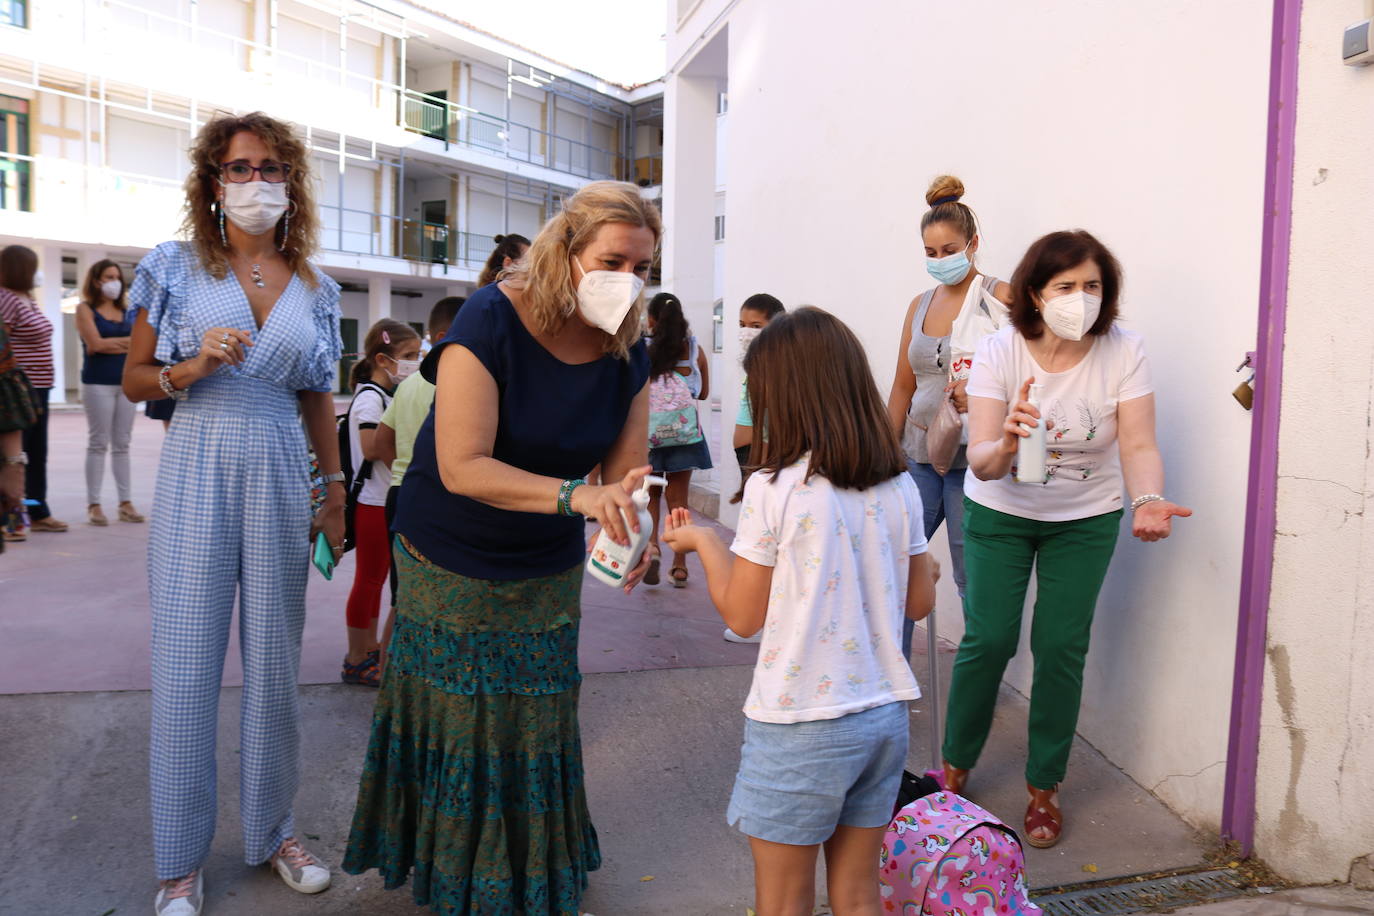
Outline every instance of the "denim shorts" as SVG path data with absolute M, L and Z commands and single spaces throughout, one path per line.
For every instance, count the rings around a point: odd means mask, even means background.
M 727 822 L 753 838 L 791 845 L 813 845 L 825 842 L 839 825 L 869 828 L 886 826 L 892 817 L 907 754 L 909 730 L 907 702 L 898 701 L 832 719 L 784 724 L 746 720 L 740 765 L 727 813 Z

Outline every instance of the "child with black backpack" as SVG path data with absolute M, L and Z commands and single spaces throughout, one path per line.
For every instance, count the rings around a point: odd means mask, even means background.
M 351 379 L 355 393 L 340 427 L 341 455 L 348 495 L 345 511 L 348 531 L 344 548 L 357 547 L 355 574 L 346 609 L 348 649 L 342 665 L 341 678 L 345 683 L 374 687 L 380 686 L 380 649 L 377 632 L 381 598 L 389 573 L 390 542 L 385 508 L 391 470 L 377 451 L 376 429 L 397 385 L 419 367 L 420 337 L 407 323 L 384 318 L 373 325 L 365 336 L 363 357 L 353 367 Z
M 761 913 L 811 913 L 816 856 L 824 843 L 830 904 L 837 913 L 881 913 L 878 886 L 879 850 L 897 798 L 908 747 L 908 703 L 921 693 L 901 649 L 902 618 L 923 619 L 934 606 L 936 570 L 926 550 L 922 505 L 860 343 L 848 326 L 824 311 L 808 307 L 776 318 L 753 340 L 745 359 L 749 403 L 766 433 L 754 439 L 736 537 L 730 553 L 711 529 L 693 525 L 686 509 L 676 509 L 665 523 L 664 542 L 676 551 L 699 553 L 714 604 L 727 625 L 743 636 L 764 633 L 747 703 L 744 744 L 726 819 L 749 836 L 755 864 L 756 908 Z

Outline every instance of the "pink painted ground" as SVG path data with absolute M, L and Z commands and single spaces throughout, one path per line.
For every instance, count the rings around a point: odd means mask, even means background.
M 84 471 L 86 424 L 80 410 L 57 410 L 52 417 L 49 502 L 57 516 L 72 525 L 66 534 L 33 534 L 27 543 L 11 544 L 0 558 L 0 694 L 106 690 L 149 689 L 149 616 L 146 573 L 146 526 L 113 521 L 106 529 L 86 525 Z M 693 557 L 688 564 L 693 577 L 687 589 L 674 589 L 665 584 L 626 596 L 589 578 L 584 586 L 581 667 L 587 673 L 753 664 L 756 648 L 723 642 L 723 627 L 709 600 L 699 566 Z M 354 569 L 350 554 L 329 582 L 311 573 L 301 668 L 301 683 L 335 683 L 345 646 L 343 612 Z M 163 433 L 160 424 L 140 415 L 134 423 L 134 504 L 149 512 Z M 242 683 L 236 638 L 232 639 L 223 677 L 226 686 Z M 113 519 L 115 504 L 113 480 L 106 472 L 104 511 Z

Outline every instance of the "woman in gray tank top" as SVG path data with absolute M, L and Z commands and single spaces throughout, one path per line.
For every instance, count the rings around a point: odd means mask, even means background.
M 947 520 L 954 581 L 962 600 L 965 588 L 962 521 L 963 479 L 967 465 L 964 446 L 960 446 L 950 469 L 943 477 L 929 464 L 925 429 L 944 397 L 950 374 L 950 332 L 973 283 L 981 283 L 1003 303 L 1011 304 L 1010 284 L 980 274 L 973 262 L 979 244 L 976 219 L 971 209 L 959 201 L 965 191 L 962 182 L 951 176 L 938 176 L 932 183 L 925 197 L 930 209 L 922 216 L 921 229 L 929 272 L 940 284 L 913 299 L 905 315 L 896 372 L 888 401 L 889 416 L 907 454 L 909 470 L 920 491 L 925 515 L 925 533 L 928 539 Z M 967 411 L 965 380 L 954 385 L 954 402 L 961 413 Z M 912 621 L 904 624 L 903 649 L 909 657 L 913 630 Z

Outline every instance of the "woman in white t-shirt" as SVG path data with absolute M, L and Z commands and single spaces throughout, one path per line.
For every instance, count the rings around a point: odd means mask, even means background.
M 837 912 L 879 912 L 878 865 L 881 840 L 892 813 L 907 753 L 909 724 L 906 702 L 921 695 L 900 645 L 902 617 L 924 618 L 935 601 L 920 498 L 857 337 L 834 316 L 809 306 L 774 319 L 751 344 L 744 365 L 753 417 L 766 418 L 768 437 L 755 437 L 748 465 L 758 469 L 746 482 L 732 559 L 712 530 L 692 525 L 687 509 L 676 509 L 665 525 L 665 542 L 677 552 L 699 552 L 713 601 L 725 622 L 742 637 L 763 630 L 759 658 L 745 707 L 745 740 L 727 818 L 749 836 L 755 864 L 756 908 L 760 913 L 812 912 L 816 855 L 824 843 L 830 900 Z
M 1169 536 L 1172 517 L 1188 517 L 1192 512 L 1165 499 L 1163 466 L 1155 438 L 1155 408 L 1148 365 L 1139 334 L 1116 327 L 1122 275 L 1117 260 L 1096 238 L 1084 231 L 1061 231 L 1040 238 L 1025 254 L 1012 279 L 1011 325 L 985 338 L 978 347 L 968 387 L 970 428 L 965 496 L 966 629 L 955 664 L 943 745 L 946 784 L 959 792 L 984 746 L 1004 668 L 1017 649 L 1026 592 L 1033 564 L 1038 586 L 1030 641 L 1034 660 L 1026 773 L 1029 802 L 1023 836 L 1035 847 L 1053 846 L 1063 829 L 1056 788 L 1064 777 L 1080 705 L 1082 676 L 1096 601 L 1117 539 L 1125 489 L 1131 501 L 1133 535 L 1148 542 Z M 1020 439 L 1043 417 L 1046 424 L 1047 480 L 1018 483 L 1014 461 Z M 1031 380 L 1043 387 L 1038 410 L 1027 401 Z
M 347 419 L 353 477 L 352 490 L 357 492 L 356 506 L 352 509 L 356 564 L 354 580 L 346 606 L 348 650 L 341 667 L 341 681 L 376 688 L 380 683 L 380 647 L 378 629 L 382 592 L 390 572 L 390 539 L 385 510 L 391 475 L 389 465 L 381 459 L 375 432 L 398 384 L 419 367 L 420 335 L 409 325 L 393 319 L 381 319 L 372 326 L 365 337 L 363 358 L 354 366 L 351 377 L 354 393 Z

